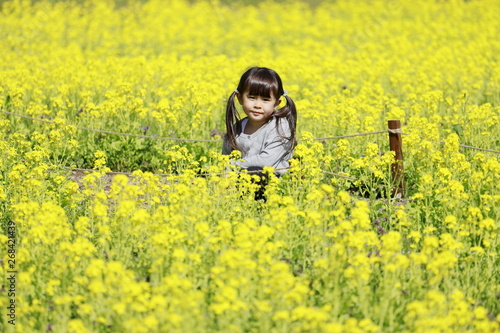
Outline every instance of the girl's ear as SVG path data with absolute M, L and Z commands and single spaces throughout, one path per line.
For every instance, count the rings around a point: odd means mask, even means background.
M 240 105 L 243 105 L 243 100 L 242 96 L 240 92 L 236 92 L 236 96 Z
M 275 108 L 276 108 L 280 105 L 281 101 L 281 99 L 277 99 L 276 101 Z

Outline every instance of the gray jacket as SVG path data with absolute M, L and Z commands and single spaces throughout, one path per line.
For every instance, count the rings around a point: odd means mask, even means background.
M 286 118 L 279 118 L 278 126 L 280 127 L 279 134 L 276 125 L 276 118 L 272 117 L 269 121 L 254 133 L 249 135 L 244 133 L 244 127 L 248 119 L 245 118 L 241 120 L 242 126 L 242 132 L 236 139 L 238 147 L 241 149 L 243 161 L 236 161 L 234 164 L 243 168 L 255 167 L 262 168 L 266 166 L 274 167 L 277 174 L 282 174 L 288 171 L 284 169 L 289 167 L 289 159 L 293 156 L 292 145 L 292 141 L 286 139 L 280 136 L 290 137 L 290 129 Z M 226 136 L 223 143 L 222 154 L 229 155 L 233 149 L 230 145 Z

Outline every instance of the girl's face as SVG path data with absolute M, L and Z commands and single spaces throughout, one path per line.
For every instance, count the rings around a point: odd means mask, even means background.
M 264 97 L 256 95 L 250 95 L 247 90 L 242 94 L 237 92 L 237 97 L 239 102 L 242 106 L 244 111 L 248 118 L 249 123 L 255 126 L 261 126 L 267 122 L 272 115 L 276 107 L 280 104 L 281 100 L 276 98 L 272 93 L 270 97 Z

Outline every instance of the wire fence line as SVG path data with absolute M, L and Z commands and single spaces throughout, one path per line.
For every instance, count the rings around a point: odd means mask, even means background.
M 164 140 L 178 141 L 185 142 L 207 142 L 220 143 L 223 141 L 221 140 L 194 139 L 188 139 L 169 137 L 162 137 L 154 135 L 144 135 L 127 133 L 104 130 L 95 129 L 77 126 L 64 124 L 66 126 L 73 126 L 78 129 L 88 131 L 115 135 L 132 137 L 153 139 Z M 14 116 L 31 120 L 45 123 L 54 124 L 54 121 L 47 120 L 23 115 L 10 112 L 4 110 L 0 110 L 0 112 Z
M 154 135 L 150 136 L 137 134 L 126 133 L 76 126 L 73 127 L 82 130 L 100 133 L 141 138 L 176 141 L 181 142 L 200 142 L 221 143 L 223 140 L 190 139 L 186 139 L 169 137 L 162 137 Z M 408 135 L 407 133 L 403 133 L 401 128 L 392 129 L 347 135 L 313 138 L 313 140 L 323 141 L 333 139 L 338 139 L 381 134 L 387 133 L 394 134 Z M 2 113 L 17 117 L 50 124 L 54 124 L 56 122 L 50 120 L 41 119 L 2 110 L 0 110 Z M 320 170 L 325 174 L 354 181 L 359 180 L 356 178 L 324 170 Z M 460 144 L 459 146 L 464 148 L 477 150 L 500 154 L 500 151 L 476 147 Z M 72 168 L 63 166 L 64 169 L 75 171 L 90 172 L 94 172 L 99 171 L 94 169 Z M 109 171 L 105 174 L 112 175 L 117 174 L 132 175 L 132 172 Z M 222 176 L 226 173 L 203 173 L 198 176 Z M 163 177 L 168 177 L 179 176 L 176 174 L 152 173 L 155 175 Z M 260 172 L 258 171 L 246 171 L 250 174 Z M 444 145 L 444 140 L 439 142 Z M 73 126 L 67 124 L 62 124 L 66 126 Z
M 331 172 L 330 171 L 322 170 L 323 173 L 335 176 L 340 178 L 344 178 L 350 180 L 356 181 L 359 180 L 359 179 L 352 177 Z
M 489 149 L 482 148 L 470 146 L 462 144 L 459 144 L 460 147 L 470 149 L 476 150 L 489 152 L 493 153 L 500 154 L 500 151 L 493 150 Z M 442 143 L 444 143 L 443 141 Z
M 107 134 L 150 139 L 167 140 L 181 142 L 197 142 L 220 143 L 224 140 L 206 139 L 190 139 L 170 137 L 163 137 L 155 135 L 146 135 L 127 133 L 96 129 L 77 126 L 64 124 L 66 126 L 73 126 L 78 129 L 88 131 Z M 388 129 L 388 130 L 360 133 L 347 135 L 313 138 L 313 140 L 322 141 L 333 139 L 338 139 L 355 137 L 373 135 L 386 133 L 408 135 L 407 133 L 403 133 L 401 129 Z M 0 110 L 0 112 L 13 116 L 50 124 L 54 124 L 54 121 L 31 117 L 3 110 Z M 461 144 L 458 145 L 463 148 L 476 150 L 499 154 L 500 154 L 500 151 L 490 149 L 482 148 Z M 439 142 L 443 144 L 444 140 Z
M 378 131 L 362 133 L 348 135 L 338 136 L 334 136 L 318 138 L 314 138 L 314 140 L 322 140 L 337 139 L 353 137 L 362 136 L 373 135 L 378 134 L 387 133 L 390 131 L 388 130 L 384 130 L 382 131 Z

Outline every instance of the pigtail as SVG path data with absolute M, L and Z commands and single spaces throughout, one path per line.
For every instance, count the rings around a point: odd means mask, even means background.
M 292 145 L 291 150 L 297 145 L 296 137 L 295 136 L 296 132 L 297 112 L 295 104 L 291 98 L 285 94 L 283 96 L 286 100 L 286 105 L 276 111 L 274 115 L 276 116 L 276 125 L 278 129 L 278 134 L 284 138 L 291 141 Z M 281 118 L 286 118 L 289 126 L 290 132 L 290 136 L 288 137 L 284 136 L 279 132 L 279 128 L 278 123 Z
M 241 124 L 239 114 L 236 108 L 234 99 L 237 92 L 238 91 L 234 91 L 230 96 L 227 103 L 226 110 L 226 120 L 227 140 L 230 145 L 233 149 L 240 150 L 238 146 L 236 141 L 236 137 L 241 131 Z

